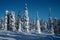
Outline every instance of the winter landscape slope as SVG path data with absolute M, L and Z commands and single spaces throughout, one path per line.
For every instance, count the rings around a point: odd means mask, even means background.
M 21 32 L 16 32 L 8 31 L 0 30 L 0 40 L 60 40 L 60 36 L 59 35 L 55 35 L 43 34 L 32 34 Z

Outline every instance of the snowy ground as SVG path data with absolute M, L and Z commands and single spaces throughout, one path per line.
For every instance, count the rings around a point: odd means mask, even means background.
M 0 40 L 60 40 L 60 36 L 55 35 L 43 34 L 30 34 L 22 32 L 14 32 L 8 31 L 0 30 Z

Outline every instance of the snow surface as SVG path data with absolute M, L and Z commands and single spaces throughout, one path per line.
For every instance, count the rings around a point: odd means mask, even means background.
M 48 34 L 43 34 L 45 33 L 39 34 L 33 34 L 22 32 L 14 32 L 10 31 L 0 30 L 0 40 L 60 40 L 60 36 Z

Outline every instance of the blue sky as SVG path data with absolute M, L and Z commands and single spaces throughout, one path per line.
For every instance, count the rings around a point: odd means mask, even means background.
M 4 17 L 5 11 L 6 10 L 10 10 L 8 11 L 14 10 L 16 15 L 17 15 L 19 10 L 21 11 L 21 15 L 24 15 L 24 11 L 25 3 L 29 4 L 28 5 L 28 8 L 30 20 L 31 19 L 37 18 L 36 17 L 37 10 L 39 13 L 39 17 L 45 19 L 45 20 L 48 19 L 49 8 L 52 8 L 52 12 L 51 15 L 53 18 L 56 17 L 60 19 L 60 0 L 0 0 L 0 17 Z

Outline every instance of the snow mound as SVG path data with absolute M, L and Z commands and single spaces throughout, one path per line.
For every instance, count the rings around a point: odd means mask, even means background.
M 60 40 L 60 36 L 57 36 L 49 34 L 41 33 L 43 34 L 34 34 L 22 32 L 16 32 L 10 31 L 0 30 L 0 40 L 46 40 L 44 39 L 49 40 L 56 40 L 54 39 L 58 40 L 56 39 Z
M 17 40 L 13 38 L 4 37 L 0 37 L 0 40 Z

